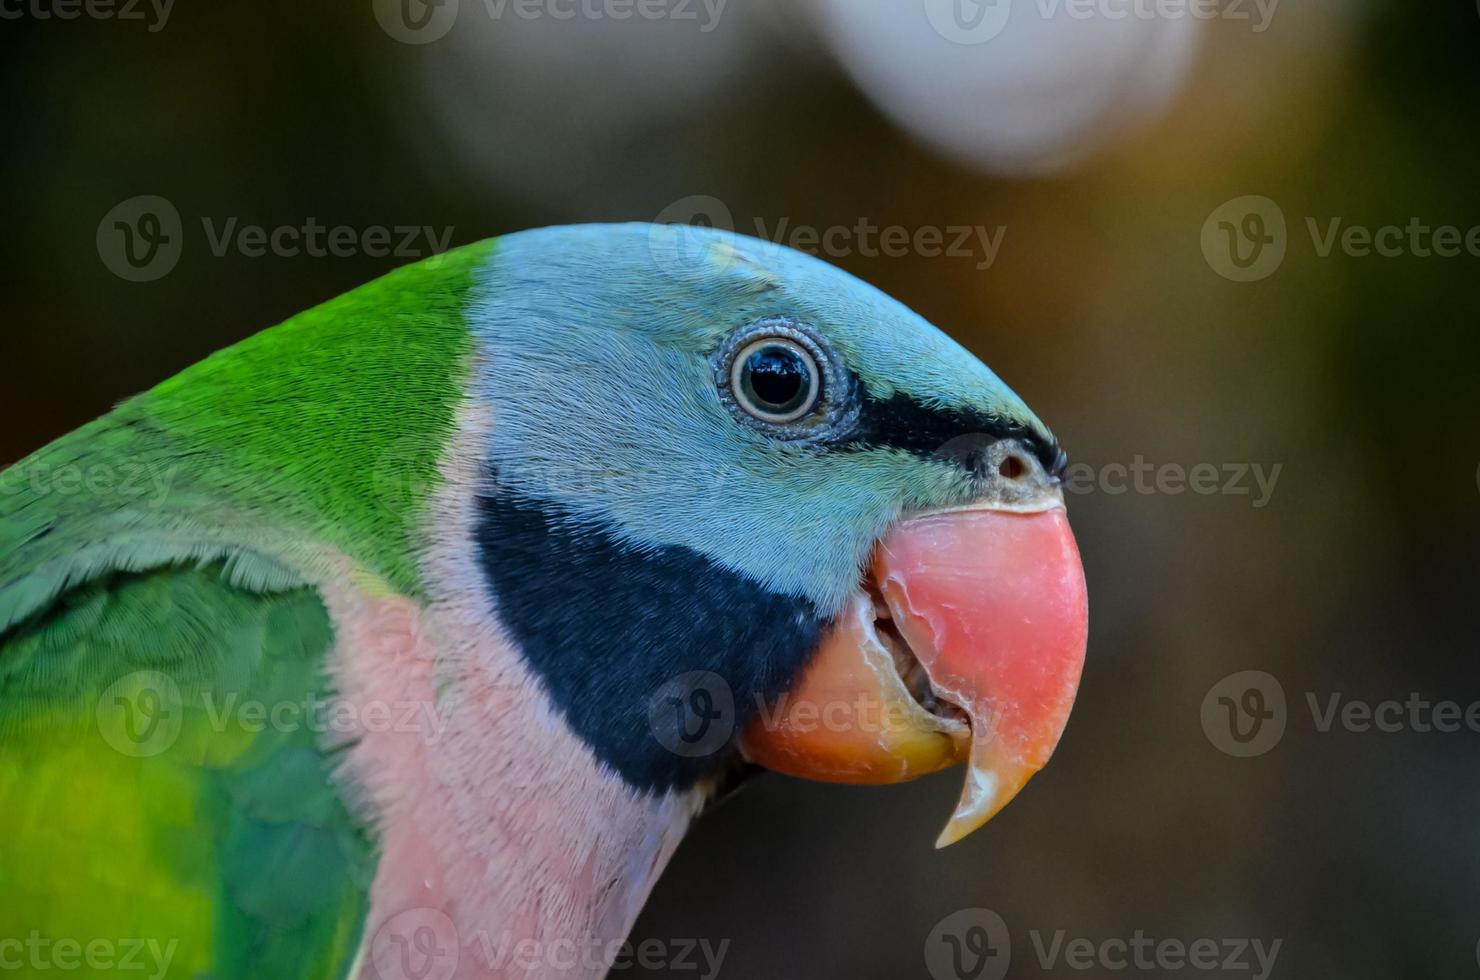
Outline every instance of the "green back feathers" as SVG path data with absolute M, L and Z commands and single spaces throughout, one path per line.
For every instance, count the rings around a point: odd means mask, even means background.
M 210 449 L 232 502 L 316 531 L 327 542 L 356 557 L 406 594 L 420 594 L 413 559 L 413 522 L 419 493 L 435 484 L 440 453 L 450 437 L 473 345 L 462 315 L 474 269 L 488 254 L 492 243 L 481 243 L 405 268 L 321 306 L 192 367 L 146 395 L 140 408 L 177 438 Z
M 143 569 L 173 560 L 223 558 L 209 543 L 225 529 L 254 538 L 257 533 L 312 537 L 344 553 L 406 595 L 421 594 L 414 562 L 418 508 L 437 480 L 437 463 L 450 437 L 473 350 L 462 312 L 476 270 L 494 246 L 486 241 L 394 272 L 215 355 L 0 473 L 0 631 L 50 603 L 62 590 L 114 568 Z M 281 583 L 285 575 L 271 564 L 237 554 L 233 574 L 252 580 Z

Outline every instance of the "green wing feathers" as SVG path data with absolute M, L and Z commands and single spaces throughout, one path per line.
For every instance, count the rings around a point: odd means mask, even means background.
M 327 613 L 311 589 L 258 593 L 237 587 L 220 563 L 113 576 L 67 593 L 54 607 L 11 633 L 0 652 L 0 805 L 8 831 L 0 837 L 0 935 L 29 942 L 26 950 L 0 950 L 36 969 L 77 948 L 94 954 L 85 972 L 91 976 L 336 978 L 345 974 L 356 953 L 373 865 L 373 847 L 335 785 L 332 732 L 325 732 L 323 658 L 333 636 Z

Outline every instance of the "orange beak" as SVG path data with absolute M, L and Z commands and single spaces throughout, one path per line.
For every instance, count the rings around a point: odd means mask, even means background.
M 1066 725 L 1082 670 L 1087 640 L 1088 598 L 1078 550 L 1062 506 L 1029 512 L 975 506 L 923 514 L 901 523 L 879 543 L 865 588 L 855 593 L 797 683 L 747 727 L 740 744 L 748 760 L 799 777 L 849 783 L 899 783 L 964 761 L 969 769 L 960 802 L 936 844 L 940 848 L 964 838 L 996 814 L 1049 759 Z

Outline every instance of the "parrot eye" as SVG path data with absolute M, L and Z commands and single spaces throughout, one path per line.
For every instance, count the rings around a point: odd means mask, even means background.
M 739 423 L 787 443 L 818 443 L 844 429 L 858 413 L 848 367 L 815 328 L 787 317 L 769 317 L 738 329 L 709 358 L 720 400 Z
M 848 425 L 857 412 L 850 376 L 845 365 L 814 327 L 785 317 L 770 317 L 737 329 L 710 359 L 721 401 L 737 421 L 774 439 L 790 442 L 818 442 L 826 439 Z
M 784 424 L 806 417 L 814 409 L 821 394 L 821 375 L 817 362 L 809 351 L 788 338 L 773 337 L 753 341 L 740 350 L 733 362 L 729 386 L 741 408 L 762 422 Z

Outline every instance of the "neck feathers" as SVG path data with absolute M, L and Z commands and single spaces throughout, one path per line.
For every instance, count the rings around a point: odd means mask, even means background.
M 483 978 L 519 975 L 534 956 L 576 953 L 577 974 L 605 975 L 604 953 L 626 938 L 652 886 L 703 800 L 701 791 L 657 795 L 638 792 L 601 763 L 563 721 L 488 604 L 475 547 L 475 475 L 488 419 L 478 412 L 466 412 L 433 504 L 435 539 L 421 561 L 429 594 L 425 605 L 398 597 L 339 596 L 341 631 L 337 671 L 343 696 L 359 703 L 389 705 L 385 730 L 367 730 L 348 755 L 348 770 L 379 833 L 382 853 L 365 934 L 366 976 L 373 960 L 384 976 L 397 975 L 399 957 L 438 954 L 439 975 Z

